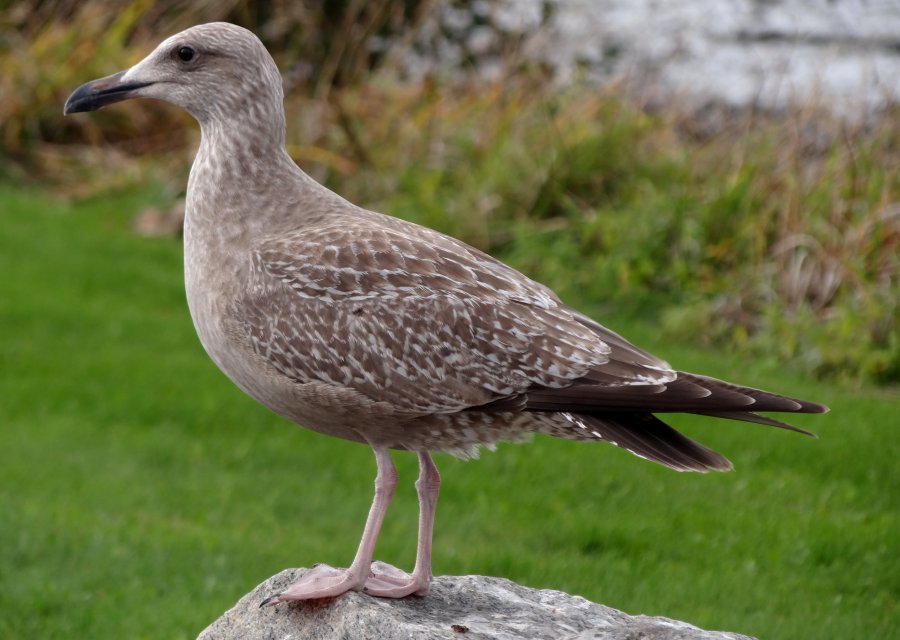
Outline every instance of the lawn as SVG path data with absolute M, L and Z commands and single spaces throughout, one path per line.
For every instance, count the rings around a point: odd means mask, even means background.
M 209 362 L 194 335 L 183 299 L 180 244 L 174 239 L 137 237 L 128 230 L 133 212 L 163 198 L 158 189 L 144 187 L 68 204 L 19 188 L 0 185 L 0 518 L 0 638 L 191 638 L 256 584 L 283 568 L 323 561 L 341 565 L 351 560 L 371 497 L 374 462 L 367 448 L 317 435 L 287 424 L 241 394 Z M 660 341 L 650 313 L 599 317 L 603 300 L 579 299 L 577 290 L 565 290 L 564 298 L 681 367 L 828 403 L 833 412 L 795 421 L 819 434 L 818 440 L 750 425 L 687 417 L 674 420 L 685 431 L 730 457 L 737 468 L 732 474 L 683 475 L 646 463 L 610 446 L 539 439 L 527 445 L 506 445 L 472 463 L 438 456 L 444 482 L 438 513 L 435 564 L 436 574 L 489 573 L 533 586 L 565 590 L 630 612 L 662 615 L 766 638 L 896 638 L 900 581 L 900 476 L 897 469 L 899 394 L 895 389 L 839 387 L 815 381 L 777 364 Z M 407 567 L 412 565 L 415 539 L 414 455 L 396 454 L 402 484 L 383 531 L 377 557 Z

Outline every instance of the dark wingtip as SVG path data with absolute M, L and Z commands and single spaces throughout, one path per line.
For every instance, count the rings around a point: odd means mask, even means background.
M 703 415 L 715 418 L 727 419 L 744 422 L 759 424 L 787 430 L 812 437 L 817 437 L 814 433 L 776 419 L 753 412 L 748 411 L 742 412 L 737 411 L 717 412 L 703 412 L 697 411 L 692 413 L 699 415 Z

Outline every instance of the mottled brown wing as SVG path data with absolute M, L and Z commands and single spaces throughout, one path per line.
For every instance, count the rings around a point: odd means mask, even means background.
M 597 378 L 597 384 L 645 384 L 672 378 L 666 364 L 635 349 L 623 362 L 610 360 L 611 347 L 599 337 L 597 328 L 560 303 L 550 291 L 510 268 L 452 239 L 416 226 L 414 238 L 400 229 L 336 224 L 265 242 L 254 251 L 251 279 L 241 309 L 255 349 L 284 375 L 299 382 L 316 380 L 349 387 L 373 399 L 391 403 L 397 410 L 417 414 L 454 412 L 522 394 L 535 387 L 562 388 L 576 380 Z

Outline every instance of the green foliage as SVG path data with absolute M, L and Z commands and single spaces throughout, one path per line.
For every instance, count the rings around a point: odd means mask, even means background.
M 562 93 L 524 77 L 492 87 L 441 87 L 412 96 L 371 88 L 340 103 L 341 120 L 351 123 L 359 145 L 369 151 L 362 162 L 346 173 L 330 171 L 319 174 L 335 189 L 357 201 L 441 229 L 517 261 L 531 275 L 568 295 L 573 291 L 622 306 L 667 300 L 662 324 L 672 337 L 738 346 L 802 364 L 821 375 L 889 382 L 900 380 L 900 180 L 900 127 L 890 113 L 873 125 L 857 126 L 800 113 L 782 119 L 750 114 L 735 117 L 721 130 L 697 139 L 676 113 L 648 114 L 620 96 L 574 88 Z M 348 147 L 339 126 L 321 144 L 335 150 Z
M 230 3 L 60 2 L 12 2 L 0 9 L 0 169 L 16 179 L 50 181 L 58 194 L 78 196 L 74 205 L 0 185 L 0 516 L 0 637 L 191 637 L 253 585 L 286 565 L 350 561 L 368 504 L 372 464 L 366 449 L 291 428 L 240 395 L 210 364 L 197 343 L 184 307 L 178 243 L 132 235 L 128 217 L 148 204 L 166 204 L 183 184 L 195 134 L 189 117 L 153 103 L 120 104 L 97 115 L 62 119 L 61 104 L 74 86 L 132 64 L 164 35 L 196 22 L 230 18 L 261 33 L 287 75 L 290 152 L 305 169 L 354 201 L 448 231 L 495 253 L 561 292 L 565 299 L 681 367 L 827 402 L 834 411 L 802 422 L 820 441 L 685 417 L 678 425 L 735 460 L 737 474 L 679 477 L 614 449 L 543 440 L 468 464 L 444 460 L 435 567 L 438 573 L 497 573 L 530 585 L 568 590 L 634 612 L 661 614 L 765 637 L 891 637 L 898 603 L 898 478 L 886 428 L 896 422 L 896 390 L 848 389 L 805 380 L 782 368 L 785 361 L 830 378 L 895 382 L 899 379 L 900 129 L 896 112 L 857 128 L 800 110 L 777 118 L 735 113 L 713 127 L 706 115 L 644 109 L 615 90 L 549 87 L 541 76 L 525 73 L 496 84 L 468 81 L 403 85 L 388 68 L 364 78 L 373 61 L 364 49 L 343 47 L 335 35 L 358 13 L 368 35 L 413 20 L 417 3 Z M 378 556 L 406 567 L 413 559 L 415 462 L 398 455 L 401 476 L 408 480 L 386 525 Z M 714 357 L 693 345 L 731 345 Z M 297 60 L 314 63 L 311 72 L 296 73 Z
M 708 250 L 703 261 L 720 272 L 706 290 L 685 283 L 686 299 L 667 312 L 667 326 L 674 336 L 696 335 L 702 327 L 709 342 L 735 342 L 759 355 L 768 353 L 784 360 L 798 361 L 819 374 L 851 379 L 866 378 L 883 382 L 897 382 L 900 363 L 900 183 L 895 176 L 900 164 L 900 129 L 891 113 L 874 126 L 852 129 L 841 123 L 829 134 L 818 131 L 818 149 L 808 149 L 808 141 L 790 136 L 794 122 L 767 123 L 766 127 L 741 138 L 746 151 L 731 171 L 739 193 L 733 199 L 727 189 L 704 206 L 706 219 L 699 228 L 713 230 L 716 220 L 727 220 L 731 228 L 719 237 L 707 235 L 698 242 Z M 697 194 L 728 182 L 704 182 L 691 188 Z
M 16 3 L 0 26 L 0 95 L 0 120 L 4 121 L 0 165 L 16 177 L 51 177 L 60 192 L 79 195 L 109 189 L 139 173 L 182 186 L 196 135 L 187 117 L 176 110 L 137 101 L 105 110 L 101 115 L 62 118 L 59 113 L 65 94 L 83 81 L 121 69 L 155 45 L 161 35 L 202 20 L 231 19 L 258 30 L 288 75 L 289 151 L 307 171 L 353 201 L 440 229 L 510 258 L 567 297 L 582 295 L 617 306 L 652 307 L 670 337 L 736 347 L 800 364 L 821 375 L 889 383 L 900 380 L 900 123 L 896 109 L 863 125 L 851 125 L 802 108 L 778 117 L 752 113 L 687 113 L 676 104 L 651 112 L 617 89 L 551 85 L 539 70 L 523 70 L 496 83 L 469 79 L 403 84 L 389 64 L 378 66 L 363 49 L 342 46 L 341 27 L 358 18 L 368 37 L 421 19 L 417 2 L 261 3 L 254 10 L 218 3 L 152 5 L 135 0 L 112 12 L 109 3 L 59 3 L 57 12 L 23 10 L 29 3 Z M 303 83 L 291 70 L 297 61 L 320 61 Z M 97 154 L 97 149 L 114 150 L 115 160 Z
M 0 122 L 4 123 L 0 136 L 1 155 L 33 163 L 38 160 L 34 155 L 48 143 L 80 143 L 119 142 L 133 152 L 157 152 L 185 142 L 188 118 L 154 104 L 122 106 L 105 118 L 102 127 L 91 119 L 61 119 L 61 106 L 69 92 L 85 81 L 113 73 L 139 60 L 157 45 L 163 36 L 198 23 L 225 20 L 253 29 L 292 73 L 288 73 L 288 89 L 322 98 L 335 86 L 350 84 L 369 71 L 380 59 L 369 45 L 374 36 L 388 36 L 416 22 L 422 0 L 306 0 L 288 3 L 263 0 L 252 4 L 206 0 L 189 3 L 172 0 L 108 0 L 35 2 L 27 0 L 14 0 L 0 6 Z
M 368 509 L 374 465 L 368 449 L 287 425 L 242 394 L 216 370 L 199 346 L 184 303 L 180 243 L 171 238 L 142 238 L 130 232 L 131 213 L 169 198 L 158 188 L 109 192 L 72 204 L 0 185 L 0 498 L 0 638 L 191 638 L 254 585 L 286 566 L 308 566 L 319 560 L 345 566 L 351 559 Z M 895 637 L 900 572 L 898 540 L 900 488 L 890 426 L 896 423 L 897 393 L 869 388 L 850 390 L 805 379 L 773 363 L 746 361 L 661 339 L 655 325 L 597 313 L 594 293 L 570 286 L 571 302 L 681 367 L 830 403 L 831 414 L 798 417 L 800 425 L 818 432 L 818 441 L 765 428 L 687 416 L 674 418 L 679 427 L 734 460 L 734 474 L 679 475 L 611 447 L 539 438 L 466 463 L 440 456 L 443 485 L 436 530 L 435 571 L 439 574 L 499 574 L 531 586 L 566 590 L 635 613 L 669 615 L 709 628 L 736 630 L 764 638 L 818 639 L 824 636 L 857 639 Z M 413 563 L 416 519 L 414 455 L 396 454 L 401 481 L 376 556 L 407 568 Z M 558 280 L 581 278 L 582 264 L 552 259 Z

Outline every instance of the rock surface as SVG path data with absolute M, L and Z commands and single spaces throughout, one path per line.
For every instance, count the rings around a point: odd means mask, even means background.
M 237 604 L 200 634 L 198 640 L 308 640 L 325 639 L 430 640 L 434 639 L 483 640 L 551 639 L 558 640 L 751 640 L 746 636 L 732 633 L 705 631 L 686 623 L 659 617 L 635 616 L 558 591 L 531 589 L 500 578 L 476 576 L 445 576 L 435 578 L 430 595 L 396 600 L 379 599 L 352 592 L 333 600 L 295 602 L 259 609 L 262 599 L 284 590 L 304 569 L 288 569 L 270 578 L 239 600 Z

